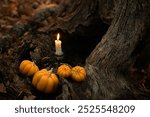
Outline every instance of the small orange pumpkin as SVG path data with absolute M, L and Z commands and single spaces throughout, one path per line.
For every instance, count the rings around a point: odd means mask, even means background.
M 71 78 L 76 81 L 79 82 L 85 80 L 86 76 L 86 71 L 83 67 L 79 66 L 76 66 L 72 68 L 71 73 Z
M 34 86 L 40 91 L 46 93 L 51 93 L 55 91 L 59 83 L 58 77 L 53 73 L 52 74 L 52 70 L 43 69 L 35 73 L 35 75 L 33 77 L 32 82 L 33 86 Z
M 59 66 L 57 70 L 57 73 L 60 77 L 65 78 L 69 77 L 71 74 L 71 67 L 69 65 L 65 64 L 62 64 L 64 65 Z
M 26 74 L 27 76 L 31 76 L 34 75 L 38 70 L 39 72 L 39 69 L 37 65 L 33 62 L 28 60 L 24 60 L 20 63 L 19 70 L 22 74 Z

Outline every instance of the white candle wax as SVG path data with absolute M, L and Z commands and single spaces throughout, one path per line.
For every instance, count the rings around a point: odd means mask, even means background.
M 59 40 L 60 36 L 58 32 L 57 36 L 57 40 L 55 40 L 55 55 L 63 55 L 61 44 L 62 44 L 61 40 Z

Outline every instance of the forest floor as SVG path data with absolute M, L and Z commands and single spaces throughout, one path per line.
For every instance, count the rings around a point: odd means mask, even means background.
M 42 6 L 43 5 L 49 4 L 50 0 L 29 0 L 31 1 L 25 0 L 1 0 L 0 3 L 0 37 L 4 34 L 8 32 L 8 30 L 12 28 L 14 24 L 19 24 L 21 21 L 22 23 L 28 21 L 32 15 L 33 15 L 37 8 Z

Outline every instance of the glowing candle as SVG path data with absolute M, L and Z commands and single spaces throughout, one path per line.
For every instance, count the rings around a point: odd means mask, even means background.
M 57 36 L 57 40 L 55 40 L 55 55 L 59 55 L 57 56 L 63 55 L 62 49 L 61 46 L 62 43 L 60 39 L 59 41 L 60 37 L 60 34 L 58 32 Z

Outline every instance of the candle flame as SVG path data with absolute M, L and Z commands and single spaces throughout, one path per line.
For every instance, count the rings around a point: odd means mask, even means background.
M 60 38 L 60 34 L 58 32 L 57 36 L 57 40 L 61 39 Z

